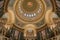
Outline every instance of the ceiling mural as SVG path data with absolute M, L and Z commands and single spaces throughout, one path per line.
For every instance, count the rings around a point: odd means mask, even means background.
M 60 14 L 59 13 L 60 13 L 60 6 L 59 5 L 60 5 L 60 1 L 59 0 L 1 0 L 0 3 L 1 6 L 0 6 L 0 18 L 1 18 L 1 20 L 3 20 L 2 22 L 4 23 L 3 25 L 4 26 L 4 31 L 6 32 L 4 33 L 5 37 L 7 34 L 10 34 L 8 32 L 10 32 L 12 34 L 14 33 L 14 35 L 11 37 L 11 40 L 15 40 L 13 39 L 15 37 L 16 40 L 38 40 L 38 38 L 37 37 L 40 35 L 40 33 L 43 33 L 45 29 L 46 30 L 47 28 L 50 28 L 52 30 L 52 28 L 55 28 L 57 26 L 54 20 L 60 18 Z M 3 19 L 6 19 L 6 22 L 5 23 Z M 22 38 L 19 38 L 19 37 L 22 36 Z M 44 33 L 44 34 L 46 34 Z M 19 36 L 19 35 L 21 35 Z M 42 30 L 43 30 L 43 31 Z M 13 32 L 12 32 L 13 31 Z M 39 35 L 38 34 L 39 34 Z M 11 36 L 11 35 L 10 35 Z M 43 36 L 43 35 L 42 35 Z M 45 35 L 46 36 L 46 35 Z M 13 37 L 13 38 L 12 38 Z

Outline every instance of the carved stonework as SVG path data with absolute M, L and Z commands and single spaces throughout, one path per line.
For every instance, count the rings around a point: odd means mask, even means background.
M 0 40 L 47 40 L 48 39 L 49 40 L 51 38 L 53 40 L 54 40 L 52 37 L 56 38 L 56 40 L 59 40 L 59 37 L 55 37 L 53 36 L 60 35 L 60 13 L 59 15 L 60 11 L 60 5 L 59 7 L 60 3 L 59 4 L 60 1 L 52 0 L 0 0 Z

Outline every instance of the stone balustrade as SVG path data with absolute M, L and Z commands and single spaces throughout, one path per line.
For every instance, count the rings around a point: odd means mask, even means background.
M 52 38 L 46 40 L 60 40 L 60 35 L 58 35 Z
M 2 35 L 0 35 L 0 40 L 8 40 L 10 39 Z

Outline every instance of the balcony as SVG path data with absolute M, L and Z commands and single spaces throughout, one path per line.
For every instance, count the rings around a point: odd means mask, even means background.
M 10 39 L 4 36 L 5 35 L 0 35 L 0 40 L 8 40 Z
M 46 40 L 60 40 L 60 35 L 58 35 L 49 39 Z

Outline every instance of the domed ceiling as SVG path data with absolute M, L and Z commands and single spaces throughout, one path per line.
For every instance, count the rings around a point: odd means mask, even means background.
M 47 10 L 50 10 L 50 9 L 52 10 L 55 11 L 56 6 L 55 6 L 55 2 L 51 0 L 51 1 L 50 0 L 8 0 L 8 1 L 6 0 L 6 3 L 8 3 L 8 4 L 5 4 L 5 6 L 4 6 L 5 8 L 4 9 L 6 9 L 6 7 L 8 7 L 7 10 L 9 10 L 10 11 L 11 10 L 11 13 L 14 13 L 9 16 L 14 15 L 14 17 L 11 18 L 15 19 L 15 21 L 14 24 L 16 24 L 17 26 L 23 26 L 23 25 L 33 24 L 33 25 L 36 25 L 38 27 L 38 26 L 41 27 L 41 26 L 44 26 L 47 23 L 45 22 L 45 17 L 46 15 L 45 15 L 47 13 Z M 11 19 L 10 17 L 9 19 Z M 52 1 L 52 2 L 51 1 Z M 54 3 L 53 2 L 54 2 Z M 53 4 L 54 4 L 54 5 Z M 9 12 L 8 12 L 9 13 Z
M 32 37 L 33 39 L 35 38 L 36 39 L 37 36 L 39 36 L 38 33 L 40 33 L 42 29 L 43 30 L 43 29 L 46 29 L 48 27 L 48 28 L 56 27 L 56 23 L 54 22 L 54 18 L 59 18 L 58 14 L 59 15 L 60 12 L 60 6 L 59 6 L 60 5 L 59 1 L 60 2 L 59 0 L 57 0 L 55 1 L 55 0 L 5 0 L 3 1 L 3 0 L 0 1 L 0 18 L 2 18 L 2 19 L 6 19 L 6 22 L 4 23 L 4 21 L 2 21 L 3 22 L 2 24 L 3 24 L 4 28 L 5 28 L 5 31 L 6 31 L 5 34 L 6 34 L 7 31 L 10 31 L 11 28 L 13 28 L 14 29 L 15 28 L 16 30 L 14 30 L 15 32 L 17 29 L 18 31 L 23 33 L 23 37 L 24 37 L 24 39 L 27 39 L 28 40 L 28 39 L 30 40 L 32 40 Z M 16 32 L 14 33 L 14 37 L 16 37 L 17 38 L 16 35 L 18 35 L 18 32 Z M 3 23 L 4 23 L 4 24 Z M 13 32 L 12 32 L 13 33 Z M 9 34 L 9 33 L 8 33 Z M 16 33 L 17 33 L 17 34 Z M 33 38 L 34 37 L 34 38 Z M 29 39 L 30 38 L 30 39 Z

